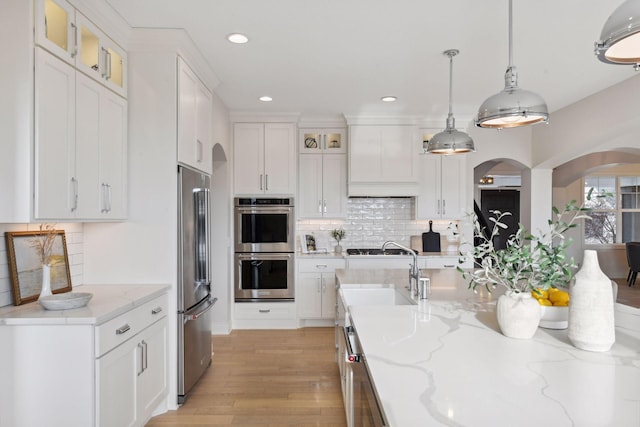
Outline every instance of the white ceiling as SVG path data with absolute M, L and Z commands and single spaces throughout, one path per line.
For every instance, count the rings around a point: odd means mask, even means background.
M 454 59 L 453 108 L 459 127 L 465 127 L 483 100 L 504 88 L 504 73 L 508 63 L 508 0 L 116 0 L 106 0 L 133 27 L 185 28 L 222 83 L 214 90 L 230 110 L 253 112 L 297 112 L 305 116 L 358 115 L 413 116 L 444 123 L 448 107 L 448 60 L 441 52 L 455 47 L 462 52 Z M 621 1 L 581 0 L 513 0 L 514 62 L 519 72 L 519 86 L 542 95 L 552 112 L 635 75 L 632 67 L 608 65 L 599 62 L 593 53 L 593 45 L 608 17 Z M 232 45 L 224 37 L 231 32 L 243 32 L 251 39 L 247 45 Z M 382 103 L 379 98 L 385 95 L 396 95 L 396 103 Z M 258 101 L 260 95 L 270 95 L 275 99 L 270 104 Z

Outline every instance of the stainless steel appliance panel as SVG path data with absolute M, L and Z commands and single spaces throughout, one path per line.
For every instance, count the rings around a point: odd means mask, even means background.
M 211 334 L 212 310 L 217 298 L 204 300 L 190 311 L 178 315 L 178 320 L 182 327 L 178 328 L 179 342 L 183 343 L 179 350 L 179 377 L 182 379 L 178 385 L 179 404 L 184 402 L 184 397 L 187 393 L 194 386 L 211 363 L 212 346 L 211 345 Z
M 294 253 L 235 253 L 235 260 L 236 269 L 235 276 L 235 301 L 293 300 L 294 296 Z
M 211 363 L 211 310 L 216 300 L 211 294 L 210 188 L 210 180 L 209 176 L 185 167 L 178 167 L 178 285 L 177 289 L 178 315 L 178 403 L 183 403 L 186 395 Z
M 235 207 L 234 228 L 235 252 L 295 252 L 295 220 L 293 199 L 259 198 L 236 198 L 234 203 Z

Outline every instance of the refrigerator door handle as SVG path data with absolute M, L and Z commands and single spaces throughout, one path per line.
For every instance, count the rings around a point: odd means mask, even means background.
M 211 281 L 210 238 L 209 222 L 210 218 L 210 190 L 199 188 L 193 190 L 195 206 L 194 212 L 195 218 L 195 285 L 198 287 L 203 285 L 210 286 Z
M 190 321 L 196 320 L 203 315 L 213 308 L 218 299 L 217 297 L 215 298 L 211 298 L 207 301 L 208 303 L 204 308 L 197 312 L 193 314 L 189 314 L 185 313 L 183 315 L 183 324 L 185 324 Z

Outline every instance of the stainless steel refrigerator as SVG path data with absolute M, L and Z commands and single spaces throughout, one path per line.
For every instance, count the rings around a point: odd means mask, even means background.
M 178 393 L 178 403 L 182 405 L 186 396 L 210 365 L 212 352 L 211 337 L 211 311 L 217 299 L 212 296 L 211 276 L 210 205 L 210 176 L 181 166 L 178 169 L 178 238 Z

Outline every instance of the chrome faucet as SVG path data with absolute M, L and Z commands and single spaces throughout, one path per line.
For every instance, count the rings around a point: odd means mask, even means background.
M 393 245 L 412 254 L 413 260 L 409 273 L 409 291 L 411 296 L 414 296 L 417 292 L 418 288 L 418 284 L 420 277 L 420 271 L 418 267 L 417 256 L 417 252 L 414 250 L 406 247 L 394 241 L 385 241 L 382 246 L 383 253 L 388 245 Z

